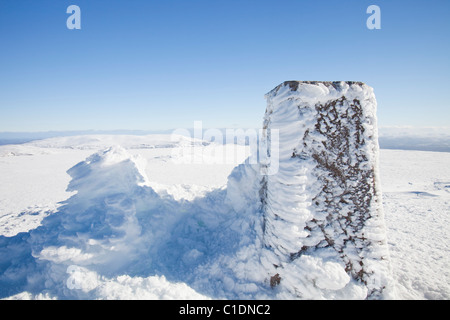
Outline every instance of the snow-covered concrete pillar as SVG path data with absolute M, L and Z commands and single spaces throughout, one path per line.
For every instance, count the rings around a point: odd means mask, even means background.
M 376 113 L 376 100 L 372 88 L 360 82 L 287 81 L 279 85 L 266 95 L 267 107 L 264 119 L 264 128 L 267 132 L 266 136 L 270 139 L 270 131 L 276 129 L 279 135 L 278 173 L 264 176 L 261 185 L 261 197 L 264 223 L 263 238 L 265 253 L 261 259 L 266 265 L 274 266 L 277 278 L 295 277 L 296 270 L 313 273 L 311 268 L 305 268 L 305 264 L 312 263 L 309 257 L 320 258 L 320 262 L 313 262 L 327 275 L 325 264 L 330 261 L 337 262 L 360 288 L 365 288 L 368 297 L 375 297 L 385 294 L 390 277 L 389 262 L 378 170 L 378 147 Z M 340 284 L 333 284 L 333 279 L 324 284 L 323 277 L 317 276 L 318 280 L 309 279 L 321 289 L 338 289 Z M 294 288 L 300 295 L 302 290 Z

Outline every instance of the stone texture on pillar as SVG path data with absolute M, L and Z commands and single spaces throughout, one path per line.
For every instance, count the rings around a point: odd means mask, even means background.
M 260 190 L 263 215 L 263 245 L 267 249 L 264 258 L 278 271 L 293 263 L 299 266 L 306 257 L 319 256 L 326 261 L 330 258 L 336 259 L 354 281 L 367 288 L 368 297 L 381 296 L 388 282 L 390 270 L 378 169 L 378 144 L 376 110 L 376 100 L 372 88 L 361 82 L 286 81 L 266 94 L 267 107 L 264 119 L 264 143 L 270 144 L 274 129 L 279 135 L 277 173 L 263 175 Z M 274 271 L 280 284 L 286 272 Z

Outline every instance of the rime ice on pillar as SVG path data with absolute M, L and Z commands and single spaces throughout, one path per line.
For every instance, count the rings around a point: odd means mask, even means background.
M 376 115 L 376 101 L 372 88 L 360 82 L 287 81 L 279 85 L 266 95 L 267 108 L 264 120 L 264 130 L 279 129 L 279 169 L 276 174 L 264 176 L 261 191 L 264 222 L 263 242 L 267 252 L 266 257 L 278 271 L 300 259 L 303 255 L 314 256 L 323 251 L 332 252 L 353 280 L 367 288 L 368 297 L 382 297 L 389 278 L 389 263 L 380 186 L 378 179 L 378 145 Z

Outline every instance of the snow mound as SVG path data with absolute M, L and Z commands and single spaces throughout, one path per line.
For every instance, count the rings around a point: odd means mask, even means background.
M 2 254 L 0 261 L 0 280 L 1 296 L 8 296 L 21 287 L 26 293 L 22 297 L 36 297 L 43 292 L 49 293 L 51 297 L 70 298 L 173 298 L 190 297 L 205 298 L 186 285 L 173 283 L 162 277 L 150 276 L 159 263 L 152 267 L 152 257 L 149 251 L 156 250 L 155 257 L 159 254 L 159 248 L 170 236 L 170 227 L 179 220 L 180 209 L 172 211 L 178 204 L 169 195 L 162 198 L 147 185 L 148 179 L 143 171 L 144 164 L 141 158 L 131 156 L 123 147 L 115 146 L 94 154 L 67 171 L 72 178 L 67 189 L 77 193 L 62 204 L 59 209 L 44 219 L 41 226 L 27 233 L 21 233 L 14 237 L 0 237 L 0 250 Z M 114 293 L 111 289 L 129 285 L 128 292 L 141 284 L 139 294 Z M 174 294 L 181 288 L 185 295 Z M 153 285 L 166 288 L 155 289 Z
M 216 262 L 225 257 L 232 257 L 239 245 L 252 242 L 249 236 L 250 225 L 240 218 L 225 202 L 226 191 L 220 189 L 209 192 L 203 198 L 177 201 L 167 193 L 157 194 L 149 185 L 143 169 L 144 164 L 139 157 L 131 156 L 123 147 L 115 146 L 95 153 L 68 170 L 71 180 L 67 189 L 75 193 L 54 212 L 49 214 L 36 229 L 10 237 L 0 236 L 0 297 L 28 298 L 123 299 L 150 299 L 183 298 L 202 299 L 210 297 L 233 298 L 241 294 L 242 290 L 228 292 L 224 287 L 223 275 L 218 272 L 219 282 L 211 281 L 209 276 L 216 271 Z M 242 281 L 235 288 L 252 288 L 251 293 L 260 291 L 246 281 Z
M 139 156 L 134 157 L 130 156 L 126 150 L 119 146 L 114 146 L 99 152 L 89 157 L 84 161 L 69 169 L 68 173 L 72 178 L 67 191 L 81 191 L 86 193 L 83 197 L 98 196 L 101 194 L 127 193 L 131 193 L 134 191 L 129 189 L 148 184 L 148 179 L 145 172 L 146 160 Z M 109 181 L 115 181 L 111 184 Z

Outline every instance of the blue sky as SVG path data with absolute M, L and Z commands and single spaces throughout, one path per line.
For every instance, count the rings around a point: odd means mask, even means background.
M 204 127 L 260 127 L 266 104 L 263 95 L 285 80 L 353 80 L 362 81 L 373 87 L 378 101 L 379 126 L 448 126 L 450 122 L 450 103 L 448 97 L 450 75 L 450 0 L 411 1 L 386 0 L 329 0 L 313 1 L 291 0 L 119 0 L 0 0 L 0 131 L 99 130 L 129 129 L 150 130 L 192 127 L 195 120 L 202 120 Z M 381 30 L 366 29 L 367 6 L 377 4 L 381 10 Z M 81 8 L 81 30 L 68 30 L 66 8 L 73 3 Z

